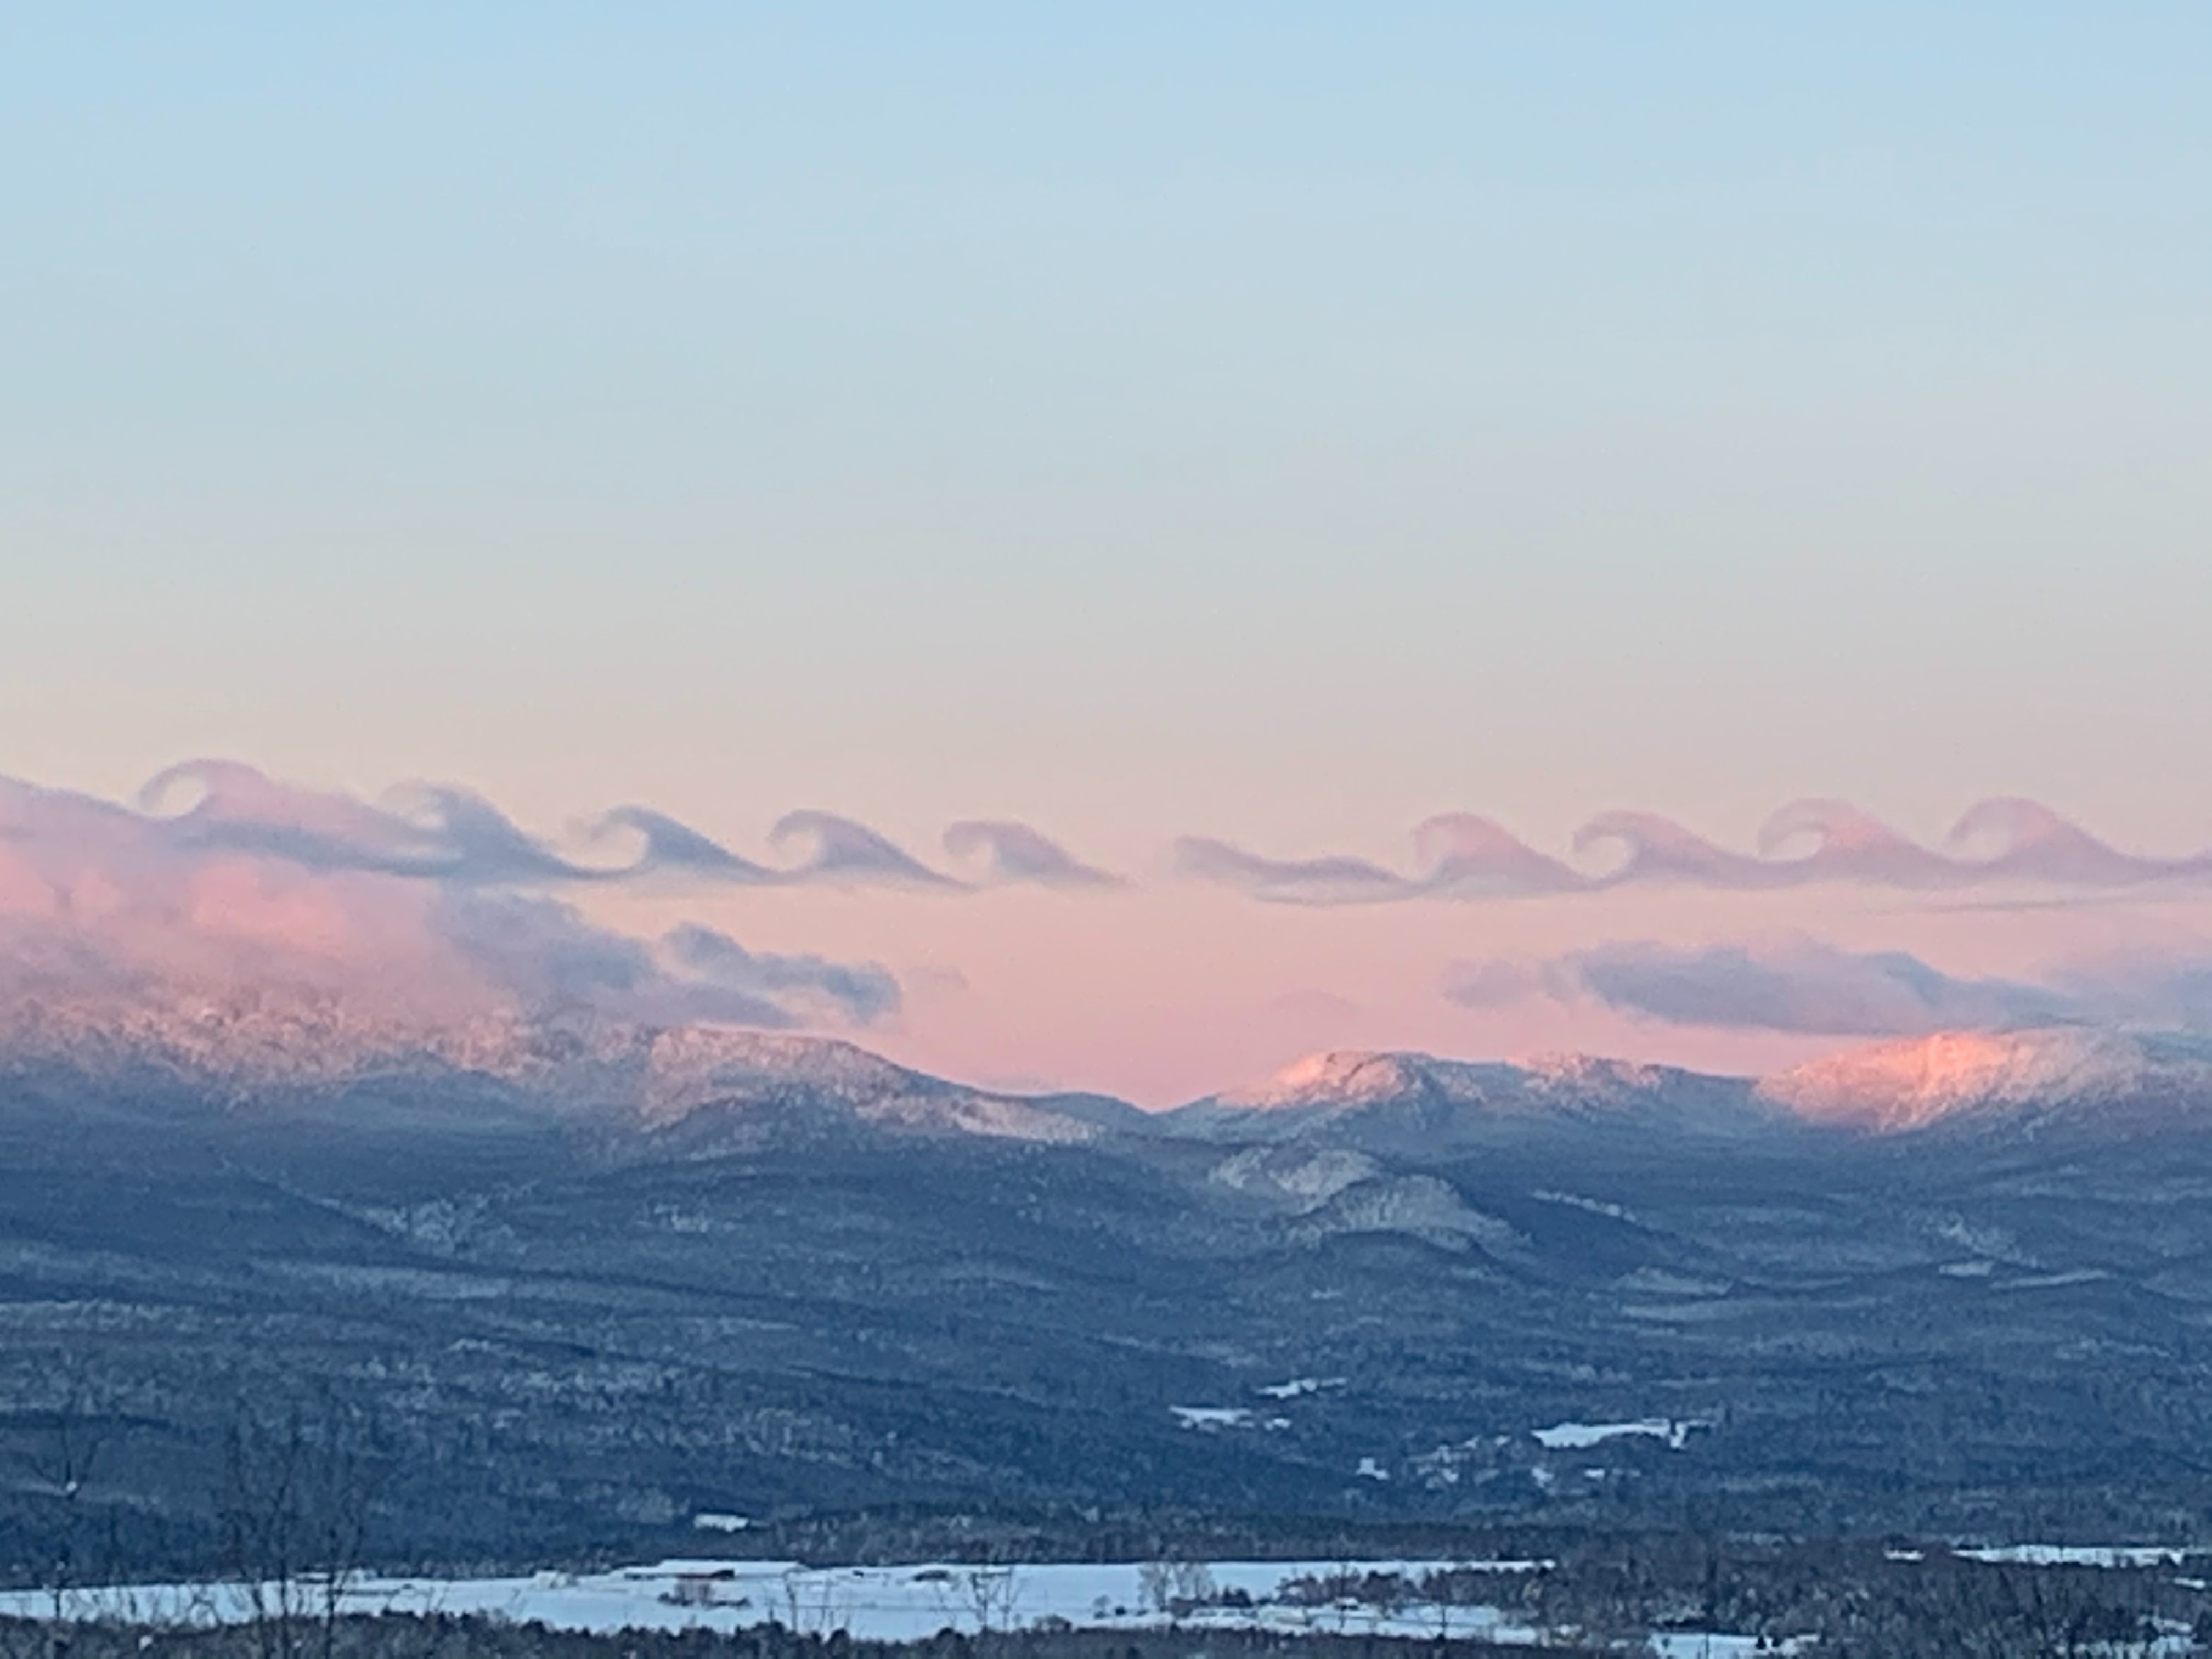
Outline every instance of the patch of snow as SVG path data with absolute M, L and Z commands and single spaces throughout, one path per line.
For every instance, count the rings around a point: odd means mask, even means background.
M 1693 1631 L 1655 1631 L 1650 1637 L 1650 1650 L 1660 1659 L 1750 1659 L 1750 1656 L 1791 1655 L 1804 1651 L 1815 1639 L 1809 1636 L 1785 1638 L 1777 1645 L 1762 1645 L 1762 1638 L 1753 1635 Z
M 1547 1449 L 1582 1449 L 1616 1438 L 1643 1437 L 1659 1439 L 1673 1449 L 1682 1449 L 1692 1430 L 1711 1427 L 1711 1424 L 1697 1419 L 1673 1419 L 1661 1418 L 1610 1423 L 1566 1422 L 1532 1431 L 1533 1437 Z
M 750 1517 L 732 1513 L 711 1511 L 701 1511 L 693 1516 L 694 1529 L 725 1533 L 737 1533 L 749 1528 L 752 1524 Z
M 1291 1200 L 1309 1209 L 1363 1182 L 1376 1178 L 1383 1173 L 1382 1167 L 1366 1154 L 1344 1149 L 1328 1149 L 1312 1153 L 1301 1148 L 1266 1146 L 1245 1148 L 1226 1158 L 1208 1174 L 1209 1182 L 1238 1191 Z
M 2003 1547 L 1960 1549 L 1953 1552 L 1960 1558 L 1994 1565 L 2015 1565 L 2036 1566 L 2077 1565 L 2106 1569 L 2125 1569 L 2181 1565 L 2187 1553 L 2179 1548 L 2162 1547 L 2120 1547 L 2029 1544 Z
M 1280 1401 L 1285 1401 L 1329 1389 L 1339 1389 L 1346 1386 L 1348 1379 L 1340 1376 L 1325 1378 L 1310 1377 L 1294 1378 L 1282 1383 L 1261 1386 L 1255 1389 L 1259 1395 Z
M 1996 1263 L 1985 1260 L 1973 1260 L 1943 1264 L 1936 1270 L 1943 1276 L 1957 1279 L 1986 1279 L 1994 1272 Z
M 1544 1201 L 1569 1206 L 1627 1223 L 1635 1224 L 1636 1218 L 1632 1212 L 1617 1204 L 1564 1191 L 1540 1189 L 1530 1194 L 1533 1198 Z
M 1233 1407 L 1171 1406 L 1168 1408 L 1182 1428 L 1210 1429 L 1249 1426 L 1255 1415 L 1249 1408 Z
M 1388 1482 L 1391 1478 L 1389 1473 L 1378 1460 L 1371 1456 L 1362 1456 L 1355 1471 L 1356 1476 L 1380 1482 Z

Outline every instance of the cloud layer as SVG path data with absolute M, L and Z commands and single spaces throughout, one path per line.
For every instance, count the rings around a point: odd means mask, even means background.
M 757 854 L 737 850 L 653 806 L 617 806 L 556 840 L 526 830 L 477 793 L 451 785 L 414 785 L 374 801 L 290 786 L 234 762 L 200 761 L 167 769 L 125 803 L 0 779 L 0 1020 L 29 1007 L 138 1007 L 249 995 L 320 997 L 389 1018 L 450 1024 L 483 1015 L 579 1011 L 659 1025 L 708 1022 L 766 1027 L 867 1026 L 901 1012 L 902 985 L 879 964 L 760 951 L 695 920 L 644 938 L 607 927 L 592 894 L 634 884 L 662 905 L 690 884 L 702 888 L 862 888 L 953 896 L 1014 887 L 1109 894 L 1129 884 L 1025 823 L 981 817 L 952 823 L 930 860 L 852 817 L 802 810 L 775 821 Z M 1752 852 L 1727 849 L 1662 818 L 1609 812 L 1587 824 L 1565 859 L 1535 851 L 1487 817 L 1452 814 L 1416 830 L 1413 874 L 1348 855 L 1277 860 L 1218 840 L 1179 843 L 1187 873 L 1270 902 L 1311 905 L 1583 895 L 1668 884 L 1702 890 L 1785 890 L 1826 882 L 1928 893 L 1982 888 L 2014 904 L 2023 884 L 2084 895 L 2203 882 L 2212 856 L 2160 860 L 2120 851 L 2031 802 L 1984 801 L 1965 814 L 1942 851 L 1917 845 L 1838 801 L 1804 801 L 1774 815 Z M 2031 979 L 1961 978 L 1903 952 L 1851 952 L 1803 939 L 1696 946 L 1616 943 L 1536 963 L 1459 963 L 1444 992 L 1461 1005 L 1495 1006 L 1534 997 L 1587 1004 L 1672 1026 L 1856 1037 L 2081 1020 L 2212 1024 L 2212 962 L 2118 959 Z
M 767 857 L 750 858 L 656 808 L 630 804 L 604 813 L 558 842 L 527 831 L 477 793 L 453 785 L 411 784 L 374 801 L 293 786 L 233 761 L 198 760 L 167 769 L 125 803 L 0 778 L 0 1024 L 53 1018 L 91 1027 L 107 1017 L 204 1022 L 209 1008 L 342 1009 L 343 1020 L 450 1031 L 481 1017 L 585 1013 L 657 1025 L 717 1023 L 768 1028 L 870 1025 L 901 1011 L 902 987 L 881 965 L 754 951 L 717 929 L 690 922 L 645 939 L 594 922 L 577 905 L 590 890 L 628 884 L 872 888 L 958 895 L 1012 885 L 1100 891 L 1124 884 L 1028 825 L 996 819 L 956 823 L 943 839 L 957 873 L 930 865 L 865 823 L 823 811 L 792 811 L 769 829 Z
M 1003 820 L 969 820 L 956 823 L 946 830 L 942 839 L 945 852 L 954 859 L 981 866 L 982 880 L 990 884 L 1027 884 L 1064 890 L 1109 889 L 1128 885 L 1125 878 L 1083 863 L 1061 846 L 1029 826 Z
M 565 848 L 526 831 L 478 793 L 452 785 L 410 784 L 376 803 L 288 786 L 236 762 L 200 760 L 167 769 L 139 793 L 135 816 L 175 848 L 252 854 L 324 872 L 354 872 L 476 887 L 555 887 L 676 878 L 741 885 L 873 886 L 954 894 L 1015 885 L 1105 892 L 1130 885 L 1126 878 L 1087 863 L 1034 827 L 1011 820 L 968 819 L 949 826 L 941 842 L 951 868 L 936 867 L 867 824 L 824 811 L 795 810 L 775 820 L 766 838 L 770 858 L 751 858 L 649 805 L 622 805 L 586 823 Z M 1491 818 L 1462 812 L 1434 817 L 1415 827 L 1409 872 L 1347 854 L 1279 860 L 1219 839 L 1186 836 L 1172 843 L 1173 864 L 1184 875 L 1272 902 L 1323 906 L 1441 899 L 1459 901 L 1593 893 L 1654 885 L 1754 892 L 1837 883 L 1926 893 L 2027 886 L 2090 892 L 2212 880 L 2212 853 L 2166 860 L 2122 852 L 2034 801 L 2006 797 L 1972 805 L 1937 850 L 1916 843 L 1847 803 L 1822 798 L 1791 803 L 1769 818 L 1750 853 L 1724 848 L 1657 814 L 1614 811 L 1595 817 L 1575 835 L 1566 860 L 1536 851 Z
M 1535 851 L 1487 817 L 1454 814 L 1429 819 L 1414 830 L 1415 869 L 1406 873 L 1349 855 L 1278 860 L 1218 840 L 1187 836 L 1176 843 L 1176 861 L 1184 874 L 1275 902 L 1316 905 L 1370 903 L 1428 898 L 1462 900 L 1607 891 L 1632 886 L 1670 885 L 1743 892 L 1841 884 L 1926 892 L 2016 885 L 2087 889 L 2122 889 L 2212 879 L 2212 853 L 2168 860 L 2121 852 L 2037 802 L 2007 797 L 1978 802 L 1960 817 L 1941 852 L 1916 843 L 1847 803 L 1822 798 L 1792 803 L 1768 819 L 1753 854 L 1726 849 L 1665 817 L 1630 811 L 1607 812 L 1589 821 L 1573 838 L 1572 853 L 1597 865 L 1586 869 Z
M 1609 944 L 1537 963 L 1462 963 L 1448 972 L 1443 994 L 1464 1007 L 1498 1007 L 1538 996 L 1562 1002 L 1589 1001 L 1640 1020 L 1715 1030 L 1863 1037 L 1906 1036 L 1953 1030 L 1996 1030 L 2063 1023 L 2212 1026 L 2212 963 L 2173 957 L 2121 957 L 2075 967 L 2044 981 L 1954 976 L 1905 952 L 1850 952 L 1808 939 L 1682 947 L 1646 941 Z
M 5 780 L 0 790 L 0 1012 L 155 1008 L 268 995 L 336 1000 L 368 1018 L 450 1024 L 489 1013 L 583 1012 L 655 1024 L 714 1022 L 764 1027 L 868 1024 L 897 1010 L 900 988 L 882 967 L 750 951 L 722 933 L 689 925 L 655 939 L 634 938 L 593 923 L 552 890 L 611 875 L 550 849 L 466 791 L 426 788 L 388 806 L 289 788 L 244 767 L 203 763 L 157 777 L 136 807 Z M 619 870 L 628 875 L 673 860 L 711 865 L 714 856 L 655 823 L 637 823 L 647 850 Z
M 793 811 L 775 823 L 767 837 L 772 849 L 797 848 L 796 860 L 778 866 L 747 858 L 665 813 L 637 804 L 616 807 L 587 823 L 569 851 L 532 835 L 476 793 L 451 785 L 409 784 L 377 804 L 283 784 L 239 762 L 198 760 L 166 769 L 139 792 L 134 815 L 149 834 L 179 850 L 250 854 L 324 872 L 354 872 L 483 888 L 619 883 L 669 875 L 735 884 L 878 885 L 954 892 L 1015 883 L 1066 888 L 1116 886 L 1121 879 L 1085 865 L 1042 834 L 1020 823 L 976 820 L 956 823 L 945 834 L 946 852 L 976 866 L 967 878 L 934 869 L 864 823 L 817 810 Z

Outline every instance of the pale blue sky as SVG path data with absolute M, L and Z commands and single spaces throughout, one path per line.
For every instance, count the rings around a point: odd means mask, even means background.
M 1848 793 L 1924 831 L 1980 793 L 2037 793 L 2136 842 L 2212 840 L 2203 618 L 2212 614 L 2211 13 L 2200 6 L 1853 5 L 1061 7 L 13 7 L 0 15 L 0 771 L 115 791 L 180 754 L 215 751 L 364 788 L 421 773 L 469 780 L 538 817 L 644 798 L 734 835 L 806 804 L 911 829 L 975 812 L 1020 814 L 1127 860 L 1184 829 L 1306 847 L 1395 848 L 1413 817 L 1450 806 L 1496 811 L 1541 839 L 1609 805 L 1647 805 L 1737 830 L 1791 794 Z

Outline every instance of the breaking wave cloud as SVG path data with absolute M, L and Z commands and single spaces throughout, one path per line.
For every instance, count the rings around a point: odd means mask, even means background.
M 1576 833 L 1568 860 L 1540 853 L 1487 817 L 1456 813 L 1430 818 L 1413 831 L 1414 866 L 1405 872 L 1346 854 L 1278 860 L 1215 838 L 1186 837 L 1176 843 L 1176 861 L 1182 874 L 1273 902 L 1313 905 L 1361 904 L 1424 899 L 1468 900 L 1603 892 L 1638 886 L 1673 886 L 1723 891 L 1777 890 L 1832 884 L 1930 893 L 2012 886 L 2108 890 L 2201 883 L 2212 877 L 2212 851 L 2171 860 L 2121 851 L 2037 801 L 2002 797 L 1978 802 L 1963 814 L 1939 848 L 1921 845 L 1846 802 L 1824 799 L 1793 802 L 1766 821 L 1751 853 L 1726 848 L 1665 817 L 1627 811 L 1601 813 Z

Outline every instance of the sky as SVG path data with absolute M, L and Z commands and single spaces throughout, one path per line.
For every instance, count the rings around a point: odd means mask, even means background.
M 527 902 L 738 1015 L 828 1030 L 972 1080 L 1187 1098 L 1338 1044 L 1488 1056 L 1566 1047 L 1754 1070 L 1864 1037 L 2042 1018 L 2197 1021 L 2197 963 L 2211 959 L 2211 702 L 2212 478 L 2212 13 L 2170 5 L 507 6 L 317 9 L 222 4 L 0 10 L 0 774 L 15 779 L 0 921 L 49 937 L 94 927 L 87 883 L 146 914 L 100 945 L 216 972 L 181 934 L 251 933 L 249 892 L 483 957 L 487 917 Z M 1778 808 L 1840 799 L 1928 848 L 1986 799 L 2034 800 L 2137 862 L 2104 863 L 2000 811 L 1939 866 L 1620 869 L 1628 842 L 1573 843 L 1602 814 L 1651 812 L 1744 857 Z M 1434 874 L 1446 814 L 1481 815 L 1577 878 Z M 774 878 L 717 873 L 586 830 L 626 805 L 667 816 Z M 486 802 L 559 864 L 471 864 L 441 812 Z M 149 778 L 203 758 L 254 768 L 265 787 L 191 779 L 141 804 Z M 798 812 L 862 823 L 946 882 L 900 869 Z M 1317 884 L 1274 864 L 1356 860 L 1400 878 Z M 744 952 L 742 987 L 692 959 L 701 933 Z M 972 823 L 1025 825 L 1066 860 L 1002 834 L 945 836 Z M 307 815 L 343 846 L 271 835 Z M 498 994 L 544 992 L 506 955 Z M 283 976 L 282 952 L 222 972 Z

